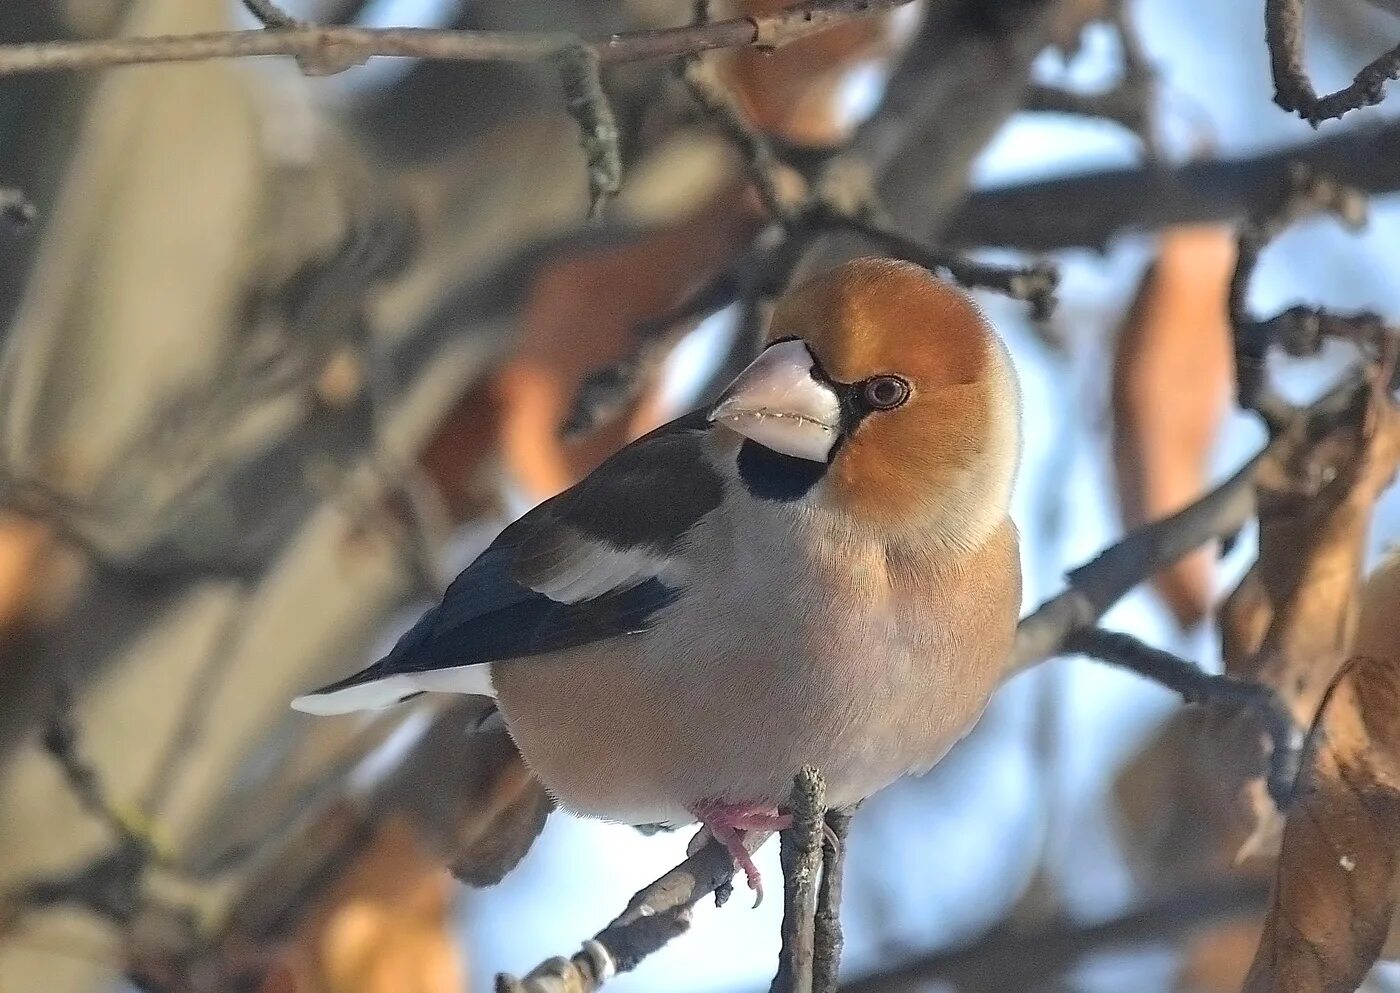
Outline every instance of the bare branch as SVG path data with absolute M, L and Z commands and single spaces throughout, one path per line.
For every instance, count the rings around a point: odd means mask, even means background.
M 249 13 L 261 22 L 266 29 L 291 29 L 301 26 L 301 22 L 284 11 L 272 0 L 242 0 L 243 5 Z
M 604 64 L 648 60 L 732 47 L 776 48 L 851 20 L 903 5 L 910 0 L 816 0 L 770 14 L 740 17 L 681 27 L 624 32 L 586 43 L 569 34 L 425 29 L 306 26 L 166 36 L 0 45 L 0 76 L 118 66 L 272 55 L 292 56 L 315 65 L 348 67 L 377 56 L 449 61 L 540 62 L 583 44 Z
M 740 297 L 741 279 L 738 271 L 744 260 L 741 256 L 740 265 L 727 268 L 676 308 L 635 328 L 633 333 L 635 344 L 631 353 L 621 361 L 591 374 L 581 386 L 561 430 L 565 439 L 582 436 L 615 419 L 637 398 L 648 373 L 653 369 L 664 353 L 664 343 L 675 329 L 719 311 Z
M 1265 884 L 1230 882 L 1171 895 L 1108 920 L 1086 924 L 1056 923 L 1032 933 L 1002 927 L 964 946 L 939 952 L 855 979 L 843 986 L 843 993 L 904 993 L 940 982 L 962 990 L 974 983 L 981 989 L 1015 990 L 1041 986 L 1093 953 L 1144 946 L 1179 939 L 1215 924 L 1256 914 L 1266 904 L 1267 888 Z
M 1175 514 L 1135 530 L 1068 575 L 1069 586 L 1021 620 L 1005 674 L 1006 679 L 1058 653 L 1072 632 L 1093 626 L 1114 603 L 1145 578 L 1155 574 L 1207 540 L 1224 537 L 1239 530 L 1255 511 L 1254 477 L 1262 458 L 1262 452 L 1218 487 Z
M 700 109 L 739 150 L 748 166 L 748 171 L 765 209 L 771 217 L 785 225 L 796 221 L 806 190 L 793 190 L 799 177 L 780 162 L 768 140 L 748 125 L 733 97 L 722 84 L 711 67 L 697 56 L 684 61 L 678 68 L 678 74 L 691 97 Z
M 592 993 L 604 985 L 615 973 L 630 971 L 644 959 L 690 928 L 692 908 L 711 893 L 725 897 L 736 868 L 724 847 L 712 841 L 682 863 L 637 893 L 629 903 L 625 911 L 570 958 L 557 957 L 540 964 L 522 979 L 500 974 L 496 982 L 497 993 L 557 993 L 560 989 L 573 993 Z M 749 834 L 745 842 L 755 848 L 768 838 L 767 834 Z
M 860 218 L 832 216 L 830 224 L 859 234 L 886 253 L 946 274 L 965 287 L 991 290 L 1030 304 L 1035 319 L 1046 319 L 1053 309 L 1058 281 L 1058 271 L 1050 265 L 1008 266 L 979 262 L 960 253 L 923 245 L 890 229 Z
M 1106 89 L 1094 92 L 1080 92 L 1047 85 L 1030 84 L 1022 108 L 1032 112 L 1057 113 L 1106 119 L 1118 124 L 1138 137 L 1148 158 L 1156 161 L 1159 152 L 1154 125 L 1154 104 L 1156 93 L 1156 74 L 1129 19 L 1125 0 L 1112 0 L 1105 17 L 1119 40 L 1121 68 L 1118 80 Z
M 781 934 L 782 940 L 777 972 L 770 986 L 770 993 L 813 993 L 814 985 L 816 892 L 822 867 L 824 817 L 826 813 L 825 782 L 820 772 L 813 767 L 804 767 L 798 774 L 791 798 L 792 827 L 781 833 L 780 857 L 784 879 L 784 911 Z
M 1379 319 L 1365 315 L 1331 319 L 1323 311 L 1296 307 L 1266 320 L 1255 319 L 1248 310 L 1247 291 L 1261 254 L 1268 244 L 1299 219 L 1321 212 L 1331 213 L 1353 230 L 1365 224 L 1367 206 L 1364 194 L 1299 163 L 1289 170 L 1288 182 L 1272 207 L 1249 221 L 1239 233 L 1237 265 L 1231 281 L 1228 306 L 1235 337 L 1238 403 L 1260 415 L 1273 433 L 1278 433 L 1299 413 L 1268 384 L 1266 356 L 1272 345 L 1283 342 L 1293 355 L 1313 354 L 1320 346 L 1323 331 L 1336 331 L 1354 339 L 1361 333 L 1375 336 L 1369 344 L 1377 345 L 1387 331 Z
M 1269 47 L 1275 92 L 1274 101 L 1282 109 L 1293 112 L 1316 127 L 1323 121 L 1342 117 L 1350 111 L 1378 104 L 1383 100 L 1386 82 L 1400 78 L 1400 44 L 1374 60 L 1357 73 L 1352 83 L 1338 91 L 1319 97 L 1313 87 L 1305 66 L 1304 45 L 1304 0 L 1265 0 L 1266 39 Z
M 836 989 L 838 972 L 844 942 L 840 918 L 843 884 L 846 841 L 853 810 L 831 810 L 827 812 L 823 837 L 821 882 L 817 895 L 814 942 L 815 950 L 812 987 L 814 993 L 831 993 Z
M 1298 774 L 1304 731 L 1294 720 L 1291 711 L 1277 692 L 1264 684 L 1206 672 L 1193 662 L 1151 646 L 1128 634 L 1095 627 L 1073 632 L 1066 638 L 1064 648 L 1133 671 L 1181 695 L 1188 704 L 1201 704 L 1250 713 L 1259 721 L 1272 746 L 1268 783 L 1271 795 L 1281 810 L 1288 806 Z
M 71 790 L 86 810 L 107 824 L 118 842 L 152 855 L 155 847 L 150 834 L 132 813 L 126 812 L 107 795 L 99 771 L 81 754 L 79 732 L 73 714 L 73 703 L 67 687 L 60 684 L 58 698 L 45 726 L 42 738 L 43 747 L 59 765 Z
M 622 156 L 619 141 L 619 131 L 612 109 L 602 85 L 599 56 L 596 51 L 584 45 L 567 47 L 557 57 L 567 111 L 579 127 L 581 143 L 587 161 L 590 193 L 589 219 L 599 219 L 606 204 L 621 189 L 622 173 Z
M 1374 194 L 1400 190 L 1400 124 L 1390 123 L 1348 129 L 1328 138 L 1242 158 L 1193 162 L 1176 167 L 1153 165 L 1112 169 L 972 192 L 938 238 L 949 247 L 981 245 L 1047 251 L 1076 247 L 1103 248 L 1117 235 L 1195 222 L 1236 222 L 1270 209 L 1295 162 L 1302 161 L 1346 184 Z

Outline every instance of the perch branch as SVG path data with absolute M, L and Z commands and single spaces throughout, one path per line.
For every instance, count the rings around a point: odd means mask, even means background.
M 1286 809 L 1297 777 L 1304 732 L 1294 721 L 1290 709 L 1273 689 L 1263 684 L 1205 672 L 1195 664 L 1171 653 L 1150 646 L 1131 635 L 1095 627 L 1073 632 L 1065 640 L 1064 648 L 1135 672 L 1181 695 L 1186 703 L 1223 707 L 1252 714 L 1260 723 L 1272 746 L 1268 783 L 1270 793 L 1280 809 Z
M 725 848 L 712 840 L 692 856 L 633 896 L 624 912 L 572 956 L 547 959 L 520 979 L 502 973 L 496 978 L 496 993 L 595 993 L 617 973 L 629 971 L 690 927 L 692 908 L 711 893 L 720 905 L 729 898 L 735 866 Z M 778 986 L 775 978 L 775 989 L 809 991 L 813 954 L 812 896 L 820 866 L 825 786 L 816 770 L 803 769 L 794 786 L 792 833 L 800 835 L 803 905 L 806 909 L 806 986 Z M 800 877 L 787 872 L 789 856 L 785 856 L 785 911 L 798 896 L 792 880 Z M 744 843 L 750 852 L 757 850 L 771 835 L 761 832 L 746 832 Z M 790 920 L 785 912 L 783 964 L 787 962 Z
M 1351 84 L 1337 91 L 1319 97 L 1313 87 L 1305 66 L 1304 49 L 1304 0 L 1265 0 L 1266 35 L 1275 89 L 1274 102 L 1283 109 L 1295 113 L 1316 128 L 1322 121 L 1341 117 L 1350 111 L 1378 104 L 1383 100 L 1386 83 L 1400 77 L 1400 44 L 1372 61 L 1357 73 Z
M 903 5 L 910 0 L 816 0 L 772 13 L 712 21 L 705 24 L 617 33 L 605 39 L 583 42 L 570 34 L 426 29 L 310 26 L 203 33 L 187 35 L 44 42 L 0 45 L 0 76 L 132 65 L 274 55 L 295 57 L 313 64 L 350 66 L 377 56 L 449 61 L 540 62 L 557 56 L 565 50 L 582 45 L 605 64 L 665 58 L 722 48 L 749 47 L 772 49 L 851 20 Z
M 784 882 L 784 907 L 778 968 L 770 987 L 770 993 L 810 993 L 814 990 L 815 934 L 815 907 L 818 878 L 822 871 L 823 828 L 826 811 L 825 782 L 819 771 L 805 766 L 799 773 L 791 797 L 792 826 L 781 834 L 780 857 Z
M 692 908 L 708 895 L 715 894 L 718 903 L 727 897 L 735 867 L 725 847 L 711 841 L 688 859 L 634 895 L 624 912 L 569 958 L 557 957 L 544 961 L 522 979 L 500 974 L 496 982 L 497 993 L 594 993 L 616 973 L 629 971 L 690 927 Z M 749 834 L 745 842 L 754 850 L 767 839 L 767 834 Z
M 845 858 L 845 847 L 853 810 L 828 810 L 823 836 L 822 874 L 817 896 L 814 941 L 815 954 L 812 985 L 813 993 L 832 993 L 836 988 L 840 960 L 844 942 L 840 919 Z

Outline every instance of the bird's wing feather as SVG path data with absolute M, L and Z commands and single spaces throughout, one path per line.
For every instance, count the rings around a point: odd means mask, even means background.
M 720 504 L 723 493 L 721 478 L 703 454 L 704 416 L 696 414 L 674 421 L 621 450 L 576 486 L 541 505 L 507 528 L 449 587 L 442 600 L 405 633 L 387 657 L 362 672 L 318 691 L 323 694 L 390 678 L 548 653 L 646 629 L 652 615 L 678 598 L 683 572 L 676 557 L 690 527 Z

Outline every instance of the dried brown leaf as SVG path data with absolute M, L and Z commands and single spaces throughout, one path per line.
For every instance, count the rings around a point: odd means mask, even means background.
M 1233 352 L 1225 302 L 1236 252 L 1233 234 L 1221 226 L 1175 228 L 1162 236 L 1158 258 L 1144 278 L 1118 333 L 1112 383 L 1114 454 L 1119 499 L 1125 525 L 1131 529 L 1173 513 L 1199 496 L 1207 485 L 1211 454 L 1233 395 Z M 1213 594 L 1215 549 L 1203 547 L 1152 578 L 1155 588 L 1182 627 L 1194 626 L 1209 612 Z
M 404 819 L 392 818 L 379 826 L 373 839 L 335 885 L 331 896 L 288 946 L 263 983 L 263 993 L 386 993 L 407 989 L 431 993 L 451 993 L 462 989 L 464 968 L 457 938 L 452 934 L 454 885 L 434 854 L 421 844 L 416 829 Z
M 638 325 L 673 310 L 693 291 L 719 272 L 759 223 L 747 204 L 730 190 L 685 220 L 614 243 L 598 246 L 555 260 L 536 279 L 524 306 L 516 351 L 495 381 L 502 412 L 502 447 L 506 465 L 515 481 L 534 499 L 547 497 L 570 485 L 638 432 L 653 427 L 645 403 L 632 405 L 628 415 L 570 444 L 560 441 L 559 430 L 584 378 L 630 353 Z
M 840 146 L 849 136 L 852 124 L 844 104 L 844 90 L 852 69 L 897 55 L 900 46 L 891 13 L 855 19 L 834 28 L 798 40 L 772 52 L 755 49 L 739 50 L 719 56 L 727 83 L 734 92 L 749 121 L 760 130 L 796 144 L 827 148 Z M 789 0 L 743 0 L 733 5 L 737 14 L 753 15 L 771 13 L 791 5 Z
M 1326 694 L 1310 740 L 1297 798 L 1287 818 L 1274 894 L 1259 947 L 1245 987 L 1246 993 L 1347 993 L 1356 989 L 1381 951 L 1392 921 L 1400 864 L 1400 666 L 1386 660 L 1360 657 L 1350 662 Z

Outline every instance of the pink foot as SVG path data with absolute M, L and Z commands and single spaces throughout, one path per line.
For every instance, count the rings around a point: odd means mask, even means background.
M 736 804 L 708 801 L 695 804 L 689 811 L 703 826 L 691 843 L 692 853 L 702 845 L 707 837 L 712 837 L 724 846 L 737 867 L 744 872 L 748 886 L 756 895 L 754 907 L 761 905 L 764 896 L 761 875 L 744 843 L 746 831 L 770 832 L 788 829 L 792 823 L 791 814 L 780 813 L 775 807 L 751 804 Z

